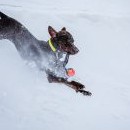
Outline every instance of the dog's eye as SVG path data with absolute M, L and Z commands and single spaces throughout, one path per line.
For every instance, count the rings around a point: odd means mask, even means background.
M 74 42 L 73 38 L 69 39 L 68 38 L 67 42 L 72 43 Z

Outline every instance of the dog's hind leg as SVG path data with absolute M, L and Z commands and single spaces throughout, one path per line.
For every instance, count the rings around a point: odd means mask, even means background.
M 5 39 L 6 39 L 7 34 L 8 30 L 4 29 L 6 28 L 5 23 L 6 23 L 6 19 L 10 18 L 8 16 L 1 12 L 0 13 L 0 40 Z
M 8 18 L 8 16 L 1 12 L 0 13 L 0 19 Z

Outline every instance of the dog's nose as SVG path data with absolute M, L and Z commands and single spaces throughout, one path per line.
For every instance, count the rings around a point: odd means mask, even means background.
M 76 46 L 75 48 L 74 51 L 75 49 L 75 53 L 76 55 L 79 51 L 79 50 Z
M 78 50 L 80 49 L 76 48 L 76 54 L 80 51 Z

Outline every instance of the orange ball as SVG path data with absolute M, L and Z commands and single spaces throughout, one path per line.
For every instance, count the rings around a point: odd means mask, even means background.
M 69 68 L 68 70 L 67 68 L 67 75 L 71 77 L 75 75 L 75 70 L 73 68 Z

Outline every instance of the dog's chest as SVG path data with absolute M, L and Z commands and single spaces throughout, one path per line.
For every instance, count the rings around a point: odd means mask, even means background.
M 56 52 L 56 59 L 62 62 L 65 61 L 66 55 L 65 53 L 60 52 Z

